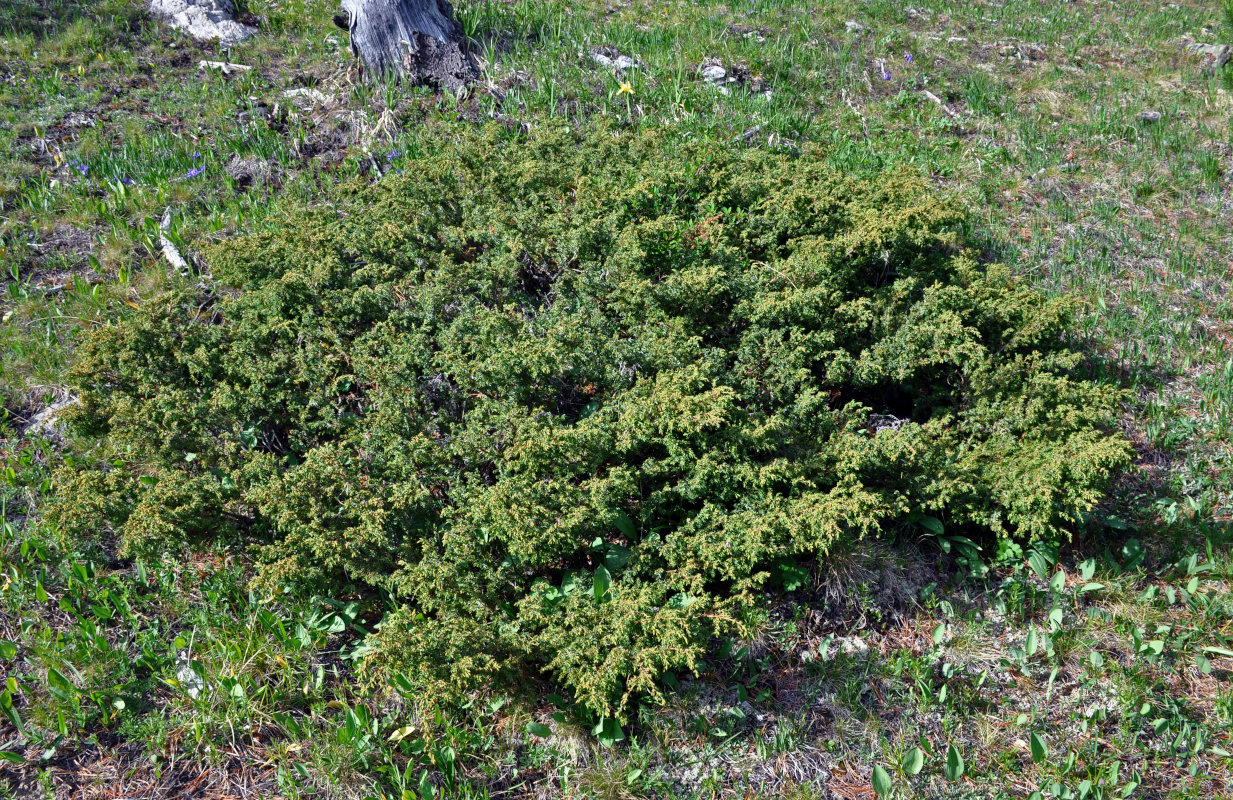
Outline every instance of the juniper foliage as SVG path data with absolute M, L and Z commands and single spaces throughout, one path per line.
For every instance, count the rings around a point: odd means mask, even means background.
M 654 693 L 664 671 L 693 669 L 715 637 L 741 631 L 780 567 L 822 560 L 840 540 L 893 535 L 912 515 L 929 514 L 953 529 L 1008 540 L 1062 539 L 1103 494 L 1111 474 L 1128 461 L 1126 444 L 1108 428 L 1119 397 L 1112 389 L 1074 377 L 1079 357 L 1062 344 L 1066 305 L 1047 300 L 964 246 L 964 213 L 911 174 L 864 181 L 834 173 L 811 151 L 790 155 L 666 142 L 657 134 L 552 133 L 521 140 L 491 129 L 424 156 L 407 173 L 352 192 L 339 206 L 289 214 L 271 229 L 220 245 L 210 256 L 217 290 L 185 289 L 148 302 L 139 316 L 93 335 L 73 376 L 83 401 L 73 416 L 78 433 L 110 455 L 101 471 L 85 453 L 60 476 L 52 517 L 66 533 L 115 530 L 129 554 L 163 553 L 205 541 L 253 542 L 263 587 L 382 589 L 396 606 L 372 638 L 371 667 L 404 669 L 427 690 L 463 691 L 490 682 L 546 673 L 594 715 L 624 717 L 637 696 Z

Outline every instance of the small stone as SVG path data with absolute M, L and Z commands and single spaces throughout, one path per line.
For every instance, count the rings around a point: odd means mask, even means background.
M 641 62 L 610 47 L 602 47 L 592 50 L 590 54 L 593 61 L 601 66 L 617 70 L 621 70 L 637 68 L 642 66 Z
M 701 73 L 703 78 L 709 82 L 714 83 L 718 83 L 727 77 L 727 71 L 722 66 L 716 65 L 711 65 L 702 68 Z
M 1139 121 L 1147 123 L 1154 123 L 1159 122 L 1162 118 L 1161 112 L 1149 110 L 1140 112 L 1136 117 Z
M 865 31 L 867 29 L 861 24 L 854 20 L 849 20 L 845 22 L 846 30 L 853 33 L 860 33 Z
M 333 97 L 319 90 L 311 88 L 297 88 L 289 90 L 283 92 L 283 97 L 293 100 L 306 101 L 310 105 L 324 105 L 333 101 Z

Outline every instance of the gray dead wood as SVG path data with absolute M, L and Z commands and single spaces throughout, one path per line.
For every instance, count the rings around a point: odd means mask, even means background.
M 474 61 L 463 47 L 461 31 L 453 16 L 453 10 L 448 0 L 341 0 L 351 40 L 351 51 L 360 57 L 371 74 L 382 80 L 403 79 L 415 84 L 430 84 L 455 93 L 478 75 Z

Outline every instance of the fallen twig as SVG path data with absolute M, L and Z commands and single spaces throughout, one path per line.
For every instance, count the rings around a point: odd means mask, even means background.
M 225 62 L 201 60 L 198 65 L 199 70 L 212 69 L 221 71 L 225 76 L 237 72 L 251 71 L 253 67 L 248 65 L 236 64 Z
M 940 108 L 949 116 L 954 119 L 959 119 L 959 116 L 944 103 L 938 96 L 927 90 L 922 90 L 922 95 L 934 103 Z
M 161 219 L 159 226 L 159 237 L 162 254 L 171 265 L 184 277 L 188 277 L 191 273 L 190 265 L 183 257 L 173 242 L 168 238 L 167 233 L 170 229 L 171 215 L 170 207 L 167 207 Z

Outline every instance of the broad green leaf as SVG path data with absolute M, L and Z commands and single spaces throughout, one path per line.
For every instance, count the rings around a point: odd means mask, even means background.
M 1146 551 L 1139 540 L 1135 539 L 1129 539 L 1123 544 L 1122 551 L 1122 555 L 1125 560 L 1122 566 L 1122 571 L 1130 571 L 1139 565 L 1144 559 L 1146 555 Z
M 872 784 L 877 796 L 882 798 L 889 797 L 893 790 L 893 784 L 890 776 L 884 768 L 880 765 L 875 765 L 873 769 L 872 778 Z
M 957 781 L 964 775 L 965 767 L 964 761 L 960 752 L 953 743 L 948 748 L 946 763 L 944 769 L 945 777 L 952 782 Z
M 532 735 L 542 738 L 548 738 L 551 734 L 551 729 L 545 724 L 533 721 L 527 724 L 526 731 Z
M 902 765 L 903 770 L 907 775 L 914 776 L 920 773 L 924 767 L 925 759 L 924 753 L 919 747 L 915 747 L 906 754 L 903 760 Z
M 1049 580 L 1048 571 L 1048 564 L 1044 557 L 1035 550 L 1031 550 L 1028 555 L 1028 562 L 1032 569 L 1043 582 Z
M 0 660 L 8 661 L 12 660 L 16 657 L 17 649 L 16 645 L 12 642 L 0 640 Z
M 696 602 L 695 598 L 685 593 L 678 593 L 669 598 L 668 607 L 677 610 L 686 608 Z
M 393 677 L 392 682 L 392 686 L 401 694 L 409 697 L 418 694 L 416 687 L 404 673 L 396 673 Z
M 922 516 L 918 522 L 921 526 L 935 535 L 940 536 L 944 534 L 944 527 L 941 521 L 932 516 Z
M 1081 594 L 1089 592 L 1102 590 L 1107 587 L 1103 584 L 1099 583 L 1085 583 L 1077 592 Z
M 1064 570 L 1059 570 L 1052 578 L 1049 585 L 1052 591 L 1058 593 L 1062 592 L 1065 588 L 1066 576 Z
M 636 529 L 634 524 L 630 518 L 623 512 L 619 512 L 614 523 L 615 526 L 628 540 L 633 541 L 636 536 Z
M 618 545 L 610 545 L 607 550 L 604 556 L 604 564 L 607 569 L 611 571 L 619 570 L 627 564 L 631 556 L 632 551 L 629 548 Z
M 1037 635 L 1034 628 L 1028 632 L 1025 642 L 1024 648 L 1027 656 L 1031 657 L 1036 654 L 1038 647 Z
M 428 771 L 424 769 L 421 773 L 418 783 L 417 790 L 420 797 L 426 800 L 432 800 L 436 795 L 436 789 L 435 785 L 431 783 Z
M 783 561 L 775 566 L 775 580 L 787 591 L 795 591 L 806 585 L 809 579 L 809 570 L 791 561 Z
M 9 751 L 0 750 L 0 759 L 11 763 L 20 764 L 24 764 L 25 760 L 24 757 L 17 753 Z
M 611 575 L 605 566 L 599 565 L 595 570 L 593 586 L 593 594 L 596 604 L 603 601 L 608 591 L 611 584 Z
M 9 691 L 0 692 L 0 711 L 13 725 L 18 731 L 24 735 L 25 731 L 21 718 L 14 706 L 13 707 L 12 698 Z
M 597 737 L 598 741 L 605 747 L 610 747 L 614 744 L 625 739 L 625 734 L 616 719 L 612 718 L 604 718 L 594 727 L 593 732 Z
M 1032 759 L 1036 764 L 1042 762 L 1048 757 L 1048 749 L 1044 739 L 1037 733 L 1033 732 L 1030 737 L 1030 747 Z
M 70 681 L 60 672 L 53 667 L 48 667 L 48 687 L 50 692 L 59 699 L 64 700 L 71 699 L 76 693 L 76 689 Z
M 945 621 L 937 625 L 933 631 L 932 636 L 932 640 L 935 645 L 941 645 L 945 639 L 946 629 Z

